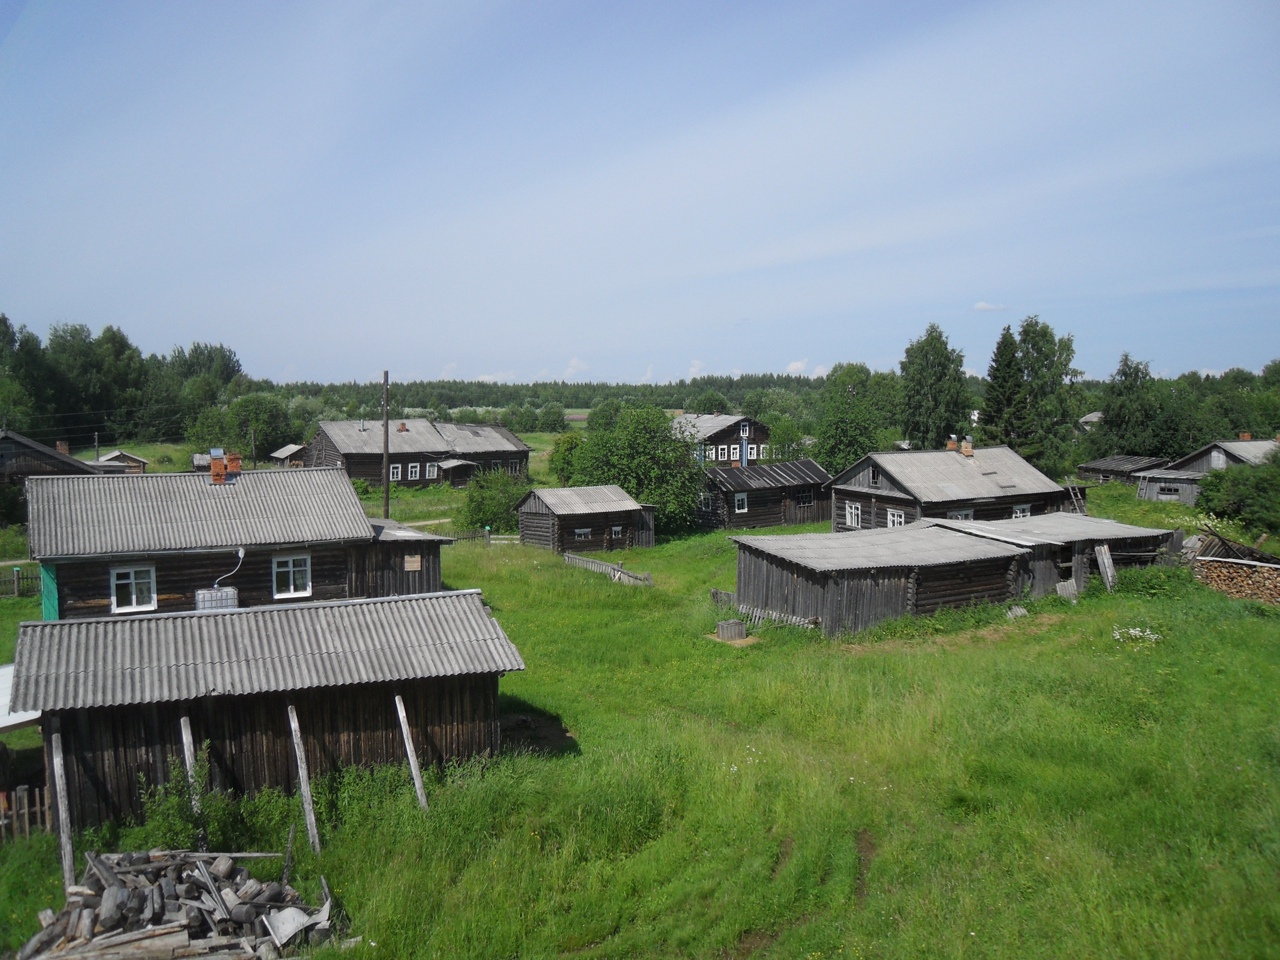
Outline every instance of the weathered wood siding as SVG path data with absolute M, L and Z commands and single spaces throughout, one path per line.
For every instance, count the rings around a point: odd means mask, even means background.
M 477 470 L 501 470 L 517 475 L 527 475 L 529 451 L 504 450 L 500 451 L 482 451 L 474 454 L 432 453 L 390 453 L 388 459 L 389 466 L 399 465 L 401 478 L 392 482 L 405 487 L 419 487 L 450 483 L 455 486 L 464 486 Z M 306 466 L 339 466 L 344 468 L 352 479 L 361 479 L 373 486 L 382 486 L 382 454 L 353 453 L 344 455 L 337 449 L 324 430 L 320 430 L 307 447 L 304 462 Z M 457 467 L 450 471 L 438 470 L 435 478 L 427 478 L 427 465 L 449 459 L 459 459 L 474 462 L 476 467 Z M 418 479 L 409 479 L 410 466 L 417 464 L 419 471 Z M 381 432 L 381 424 L 370 421 L 369 429 Z
M 924 615 L 932 614 L 942 609 L 986 602 L 1003 602 L 1016 598 L 1025 579 L 1020 558 L 998 558 L 919 568 L 912 612 Z
M 431 541 L 390 541 L 350 547 L 348 561 L 348 596 L 352 598 L 375 598 L 439 592 L 442 588 L 440 543 Z
M 830 500 L 832 531 L 837 532 L 888 526 L 888 510 L 893 509 L 903 511 L 905 524 L 919 519 L 924 515 L 918 503 L 908 497 L 896 494 L 887 497 L 883 494 L 878 494 L 834 488 Z M 861 526 L 854 527 L 846 524 L 846 504 L 859 504 L 861 508 Z
M 759 463 L 759 449 L 760 445 L 769 443 L 770 433 L 768 426 L 753 420 L 748 420 L 748 434 L 745 438 L 741 435 L 741 424 L 726 428 L 711 435 L 699 443 L 704 448 L 703 463 L 716 466 L 753 466 Z M 741 444 L 744 439 L 748 442 L 748 457 L 744 462 L 741 458 Z M 728 458 L 724 460 L 719 459 L 718 454 L 721 445 L 727 447 Z M 755 444 L 757 457 L 751 459 L 749 446 Z M 706 455 L 705 448 L 711 448 L 715 456 Z
M 845 503 L 858 503 L 862 507 L 861 529 L 888 526 L 887 511 L 891 509 L 903 510 L 906 524 L 922 518 L 946 519 L 952 512 L 972 510 L 974 520 L 996 520 L 1013 518 L 1014 507 L 1029 506 L 1032 517 L 1060 511 L 1066 501 L 1066 494 L 1053 493 L 982 500 L 961 500 L 932 504 L 922 504 L 906 495 L 873 493 L 862 490 L 850 490 L 843 487 L 832 488 L 831 524 L 833 533 L 854 529 L 845 523 Z
M 181 765 L 183 754 L 180 717 L 189 716 L 195 744 L 209 743 L 209 787 L 249 797 L 269 787 L 292 793 L 297 788 L 297 769 L 287 712 L 289 701 L 297 708 L 310 774 L 315 778 L 345 766 L 399 763 L 407 758 L 394 702 L 395 694 L 402 695 L 420 762 L 427 764 L 494 753 L 499 747 L 498 676 L 492 674 L 302 691 L 249 697 L 214 697 L 188 702 L 59 712 L 72 825 L 78 830 L 108 821 L 143 817 L 139 776 L 150 786 L 168 782 L 171 758 Z M 51 722 L 44 721 L 46 768 L 52 771 Z
M 87 466 L 79 468 L 59 458 L 10 438 L 0 439 L 0 480 L 19 483 L 29 476 L 35 476 L 88 474 L 95 472 Z
M 1141 499 L 1156 502 L 1179 502 L 1189 506 L 1194 505 L 1198 499 L 1200 491 L 1199 481 L 1183 478 L 1174 478 L 1163 480 L 1152 478 L 1139 478 L 1137 496 Z
M 698 513 L 699 523 L 709 528 L 744 529 L 829 521 L 831 514 L 831 500 L 819 486 L 806 487 L 784 487 L 734 492 L 725 492 L 717 489 L 713 494 L 713 509 L 707 510 L 700 507 Z M 739 513 L 735 508 L 736 493 L 747 493 L 747 512 Z M 810 504 L 803 506 L 797 502 L 798 495 L 807 490 L 813 499 Z

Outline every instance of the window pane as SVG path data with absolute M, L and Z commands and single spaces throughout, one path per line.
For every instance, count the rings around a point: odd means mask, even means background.
M 292 580 L 293 592 L 306 592 L 310 589 L 309 563 L 306 558 L 295 558 L 293 562 L 293 575 Z
M 275 593 L 280 594 L 289 592 L 290 584 L 290 566 L 288 560 L 275 560 Z
M 133 571 L 134 591 L 134 606 L 149 606 L 153 603 L 152 574 L 151 569 L 141 569 Z
M 116 608 L 124 608 L 133 606 L 131 577 L 128 571 L 120 571 L 115 574 L 114 595 Z

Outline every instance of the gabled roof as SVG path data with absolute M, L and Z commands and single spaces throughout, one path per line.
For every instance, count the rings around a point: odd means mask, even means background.
M 1266 439 L 1262 440 L 1235 440 L 1215 441 L 1183 457 L 1168 464 L 1169 469 L 1180 469 L 1182 465 L 1194 460 L 1216 447 L 1245 462 L 1254 465 L 1260 465 L 1270 453 L 1280 446 L 1275 439 Z
M 1063 512 L 1055 512 L 1036 516 L 992 521 L 928 519 L 919 522 L 1021 546 L 1040 544 L 1063 545 L 1083 541 L 1106 541 L 1164 537 L 1173 531 L 1135 526 L 1104 519 Z
M 1103 472 L 1130 473 L 1140 470 L 1156 469 L 1165 465 L 1168 461 L 1164 458 L 1129 455 L 1116 455 L 1102 458 L 1078 465 L 1078 469 Z
M 191 700 L 209 696 L 237 696 L 439 677 L 498 673 L 525 669 L 520 654 L 485 608 L 479 590 L 408 597 L 111 618 L 24 623 L 19 628 L 12 701 L 13 709 L 46 711 Z
M 98 458 L 99 462 L 119 460 L 124 460 L 130 462 L 136 462 L 144 464 L 149 464 L 148 460 L 138 455 L 134 454 L 118 449 L 116 449 Z
M 833 485 L 849 488 L 846 479 L 860 469 L 866 460 L 871 460 L 898 485 L 923 504 L 1011 497 L 1064 492 L 1062 488 L 1008 447 L 1002 446 L 974 448 L 972 457 L 957 451 L 917 450 L 870 453 L 834 479 Z
M 526 494 L 517 505 L 517 509 L 532 498 L 540 499 L 554 515 L 575 515 L 640 511 L 643 507 L 618 485 L 604 485 L 582 487 L 535 489 Z
M 725 429 L 734 427 L 745 420 L 755 422 L 752 418 L 740 415 L 708 414 L 682 414 L 672 419 L 673 430 L 679 435 L 683 435 L 695 442 L 701 442 Z
M 772 464 L 750 465 L 738 468 L 711 468 L 706 471 L 708 479 L 723 491 L 734 492 L 804 486 L 825 486 L 831 482 L 831 476 L 816 461 L 806 458 L 795 461 Z
M 11 430 L 0 430 L 0 441 L 7 441 L 23 445 L 40 453 L 66 467 L 69 473 L 88 474 L 95 474 L 99 472 L 90 463 L 77 459 L 31 439 Z M 0 465 L 3 465 L 4 457 L 0 455 Z
M 735 536 L 728 539 L 740 544 L 820 572 L 846 571 L 879 568 L 923 567 L 1016 556 L 1026 553 L 1025 549 L 924 523 L 915 523 L 902 527 L 845 532 L 773 536 Z
M 388 438 L 389 453 L 394 454 L 453 454 L 460 455 L 490 453 L 525 452 L 530 448 L 502 426 L 443 423 L 422 419 L 392 421 Z M 341 454 L 382 454 L 382 424 L 368 420 L 364 421 L 320 421 L 319 427 L 330 439 Z M 398 429 L 402 424 L 407 428 L 403 431 Z
M 370 540 L 373 532 L 346 473 L 337 467 L 308 469 L 244 471 L 234 484 L 214 485 L 207 474 L 179 473 L 29 478 L 27 489 L 29 513 L 28 534 L 32 558 L 41 559 L 147 554 L 191 550 Z

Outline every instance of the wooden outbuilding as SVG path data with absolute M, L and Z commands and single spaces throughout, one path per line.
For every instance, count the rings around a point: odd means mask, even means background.
M 732 468 L 711 468 L 706 471 L 707 491 L 700 499 L 698 517 L 700 524 L 710 528 L 750 528 L 829 521 L 831 516 L 830 475 L 813 459 L 802 459 L 797 461 Z
M 1165 468 L 1140 471 L 1133 476 L 1137 486 L 1137 498 L 1157 502 L 1179 502 L 1189 506 L 1194 505 L 1198 499 L 1201 481 L 1207 473 L 1200 471 L 1176 470 Z
M 694 443 L 696 456 L 704 465 L 734 468 L 755 465 L 768 456 L 769 430 L 767 425 L 750 417 L 718 414 L 683 414 L 672 419 L 672 427 L 675 434 Z
M 1120 482 L 1134 485 L 1138 482 L 1135 474 L 1141 471 L 1160 469 L 1168 463 L 1167 459 L 1154 457 L 1117 455 L 1102 458 L 1078 465 L 1077 476 L 1083 480 L 1105 483 L 1110 482 Z
M 123 467 L 123 472 L 133 474 L 145 473 L 149 464 L 148 460 L 138 455 L 117 449 L 101 456 L 96 461 L 91 461 L 91 465 L 97 467 L 101 465 L 119 465 Z M 108 472 L 109 468 L 101 471 Z
M 268 456 L 275 465 L 281 467 L 293 468 L 305 466 L 305 460 L 306 444 L 288 444 L 273 452 Z
M 269 787 L 292 793 L 303 781 L 345 767 L 413 761 L 428 764 L 494 753 L 499 749 L 498 687 L 503 673 L 525 669 L 519 653 L 487 610 L 478 590 L 421 596 L 205 613 L 186 613 L 20 625 L 13 688 L 13 709 L 39 711 L 54 805 L 73 831 L 123 818 L 143 819 L 142 789 L 167 782 L 175 767 L 197 776 L 196 753 L 207 743 L 207 781 L 199 786 L 249 797 Z
M 511 432 L 500 426 L 445 423 L 422 419 L 392 421 L 388 436 L 389 481 L 402 486 L 416 487 L 445 483 L 463 487 L 478 471 L 503 471 L 516 475 L 527 475 L 530 448 Z M 306 466 L 342 467 L 354 479 L 362 479 L 371 485 L 382 486 L 383 431 L 381 422 L 371 421 L 321 421 L 316 435 L 308 445 L 304 457 Z
M 1276 439 L 1253 440 L 1244 435 L 1241 439 L 1216 441 L 1167 464 L 1168 470 L 1207 473 L 1211 471 L 1239 465 L 1257 466 L 1262 464 L 1280 445 Z
M 1071 494 L 1006 446 L 973 447 L 967 442 L 952 450 L 899 450 L 867 454 L 832 480 L 832 532 L 901 526 L 924 517 L 989 520 L 1035 516 L 1071 508 Z
M 840 533 L 730 537 L 738 546 L 736 602 L 785 617 L 819 621 L 825 634 L 857 633 L 885 620 L 909 614 L 930 614 L 944 608 L 983 602 L 1004 602 L 1017 598 L 1029 577 L 1030 550 L 928 524 L 914 524 L 905 527 Z
M 654 507 L 638 503 L 618 485 L 535 489 L 526 494 L 517 505 L 521 542 L 561 552 L 585 552 L 654 546 Z
M 44 616 L 46 620 L 192 610 L 203 607 L 249 606 L 424 593 L 440 590 L 440 547 L 451 540 L 386 521 L 368 519 L 344 471 L 333 469 L 247 470 L 234 483 L 214 484 L 210 476 L 188 473 L 34 478 L 29 482 L 30 514 L 28 533 L 31 556 L 41 564 Z

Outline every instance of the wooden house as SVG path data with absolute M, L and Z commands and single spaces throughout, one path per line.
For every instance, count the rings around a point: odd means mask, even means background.
M 1201 471 L 1175 470 L 1163 468 L 1139 471 L 1134 474 L 1134 480 L 1137 485 L 1137 498 L 1159 502 L 1179 502 L 1189 506 L 1194 505 L 1198 498 L 1200 490 L 1200 482 L 1207 473 Z
M 207 743 L 208 782 L 199 786 L 249 797 L 269 787 L 294 792 L 304 768 L 310 779 L 345 766 L 402 763 L 412 754 L 423 764 L 493 754 L 499 749 L 498 680 L 505 672 L 525 669 L 519 653 L 488 612 L 478 590 L 419 596 L 202 613 L 183 613 L 23 624 L 19 630 L 13 687 L 13 709 L 39 711 L 55 806 L 74 830 L 124 818 L 143 819 L 143 786 L 165 784 L 175 765 L 196 774 L 195 752 Z
M 654 546 L 654 508 L 637 502 L 618 485 L 584 487 L 540 489 L 532 490 L 522 498 L 517 507 L 521 542 L 561 552 L 584 552 Z
M 832 480 L 832 528 L 833 532 L 901 526 L 924 517 L 991 520 L 1040 515 L 1070 508 L 1070 494 L 1006 446 L 975 448 L 967 443 L 954 450 L 899 450 L 867 454 Z
M 444 423 L 421 419 L 393 421 L 388 434 L 389 482 L 413 487 L 445 483 L 463 487 L 478 470 L 501 470 L 516 475 L 527 474 L 530 448 L 511 432 L 500 426 Z M 383 432 L 381 423 L 370 421 L 321 421 L 316 435 L 308 445 L 304 457 L 306 466 L 343 467 L 352 479 L 360 479 L 380 487 L 382 474 Z
M 119 465 L 123 468 L 122 472 L 134 474 L 145 473 L 149 464 L 148 460 L 140 456 L 117 449 L 101 456 L 97 459 L 90 462 L 92 466 L 99 468 L 101 472 L 110 472 L 110 468 L 103 469 L 105 465 Z
M 672 425 L 676 434 L 694 443 L 696 455 L 705 465 L 732 468 L 754 465 L 768 457 L 769 427 L 750 417 L 715 414 L 684 414 L 673 418 Z
M 1163 468 L 1168 462 L 1165 458 L 1119 455 L 1097 459 L 1077 466 L 1077 476 L 1083 480 L 1105 483 L 1110 482 L 1137 483 L 1136 472 Z
M 914 524 L 904 527 L 839 533 L 730 537 L 738 546 L 737 603 L 778 615 L 818 621 L 826 634 L 855 633 L 885 620 L 909 614 L 929 614 L 944 608 L 983 602 L 1004 602 L 1018 597 L 1029 576 L 1029 549 L 926 524 Z
M 1152 501 L 1178 502 L 1192 506 L 1197 500 L 1200 490 L 1200 481 L 1211 471 L 1239 465 L 1260 466 L 1280 445 L 1276 439 L 1253 440 L 1244 434 L 1241 439 L 1216 441 L 1162 467 L 1140 471 L 1134 475 L 1138 486 L 1137 497 Z
M 109 472 L 120 472 L 124 468 L 117 464 L 106 465 L 83 461 L 10 430 L 0 430 L 0 523 L 25 523 L 27 519 L 26 482 L 30 477 L 73 475 L 97 475 Z
M 697 519 L 704 526 L 714 528 L 750 528 L 829 521 L 831 516 L 830 475 L 813 459 L 802 459 L 797 461 L 730 468 L 712 467 L 706 471 L 707 491 L 700 500 Z
M 214 484 L 209 476 L 190 473 L 34 478 L 29 482 L 30 514 L 28 533 L 31 556 L 41 564 L 43 609 L 45 620 L 192 610 L 202 606 L 250 606 L 422 593 L 440 590 L 440 546 L 452 541 L 386 521 L 368 519 L 344 472 L 334 469 L 246 471 L 234 483 Z
M 1095 550 L 1100 545 L 1107 546 L 1115 567 L 1146 566 L 1175 558 L 1181 548 L 1182 532 L 1128 525 L 1114 521 L 1064 512 L 1022 518 L 992 521 L 926 520 L 922 522 L 1024 548 L 1030 551 L 1028 588 L 1034 598 L 1056 593 L 1059 582 L 1074 579 L 1077 590 L 1084 590 L 1091 574 L 1098 572 Z

